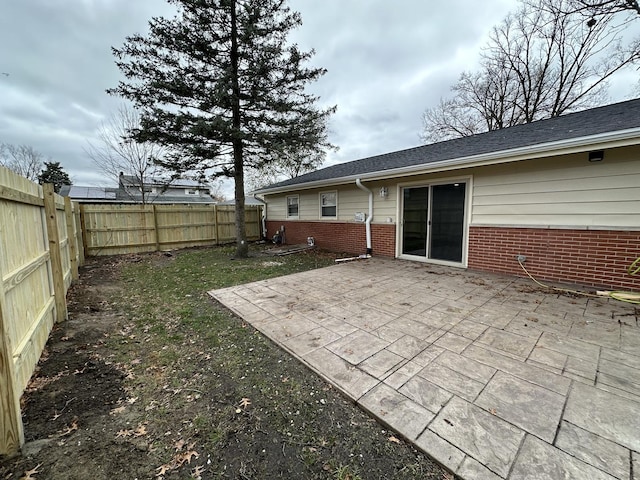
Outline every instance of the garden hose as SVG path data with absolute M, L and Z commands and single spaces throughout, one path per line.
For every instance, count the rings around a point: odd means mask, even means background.
M 532 280 L 541 287 L 566 293 L 570 293 L 590 297 L 598 297 L 607 296 L 623 302 L 635 304 L 640 304 L 640 293 L 627 291 L 599 291 L 595 294 L 582 291 L 575 290 L 556 287 L 544 284 L 533 277 L 525 267 L 522 261 L 518 259 L 519 265 L 528 276 Z M 640 274 L 640 256 L 628 267 L 627 272 L 630 276 L 634 276 Z
M 640 273 L 640 257 L 639 257 L 628 267 L 627 272 L 629 275 L 634 276 Z

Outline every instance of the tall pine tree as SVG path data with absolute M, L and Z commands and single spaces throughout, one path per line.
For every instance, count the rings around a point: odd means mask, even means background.
M 327 120 L 335 108 L 322 109 L 317 106 L 318 97 L 304 92 L 305 85 L 321 77 L 326 70 L 304 66 L 315 52 L 302 52 L 296 45 L 286 42 L 291 30 L 302 24 L 300 15 L 290 10 L 284 0 L 167 0 L 178 8 L 178 14 L 172 19 L 152 18 L 147 36 L 137 34 L 127 38 L 123 48 L 112 48 L 118 66 L 127 79 L 107 92 L 130 99 L 141 112 L 141 128 L 132 134 L 139 141 L 151 141 L 167 146 L 170 152 L 161 164 L 179 174 L 187 172 L 232 177 L 235 183 L 237 257 L 248 255 L 246 238 L 244 206 L 244 172 L 247 167 L 261 168 L 278 159 L 280 153 L 298 150 L 318 154 L 331 145 L 327 141 Z

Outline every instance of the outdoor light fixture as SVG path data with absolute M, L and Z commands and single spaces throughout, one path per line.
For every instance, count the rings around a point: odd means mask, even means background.
M 383 187 L 380 188 L 380 190 L 379 194 L 382 199 L 387 198 L 388 194 L 388 188 L 383 186 Z
M 595 151 L 589 152 L 589 156 L 588 158 L 589 162 L 599 162 L 603 160 L 604 158 L 604 151 L 600 150 L 599 151 Z

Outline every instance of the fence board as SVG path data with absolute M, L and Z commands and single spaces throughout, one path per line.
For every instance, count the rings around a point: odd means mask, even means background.
M 72 280 L 77 280 L 79 277 L 78 261 L 77 246 L 77 237 L 74 219 L 73 205 L 69 197 L 64 197 L 64 205 L 65 221 L 67 232 L 67 239 L 69 243 L 69 254 L 71 274 Z
M 15 366 L 13 360 L 13 349 L 7 327 L 11 322 L 8 314 L 5 310 L 6 302 L 2 277 L 2 270 L 0 261 L 0 456 L 14 453 L 24 442 L 24 434 L 20 409 L 20 391 L 15 384 Z
M 52 183 L 44 186 L 44 202 L 47 231 L 51 261 L 51 269 L 53 280 L 53 285 L 56 311 L 55 316 L 58 322 L 66 319 L 67 315 L 65 296 L 66 291 L 65 272 L 63 269 L 63 260 L 68 260 L 68 256 L 64 255 L 65 249 L 61 242 L 61 235 L 59 223 L 58 207 Z
M 54 322 L 56 313 L 66 313 L 65 295 L 73 276 L 72 263 L 81 264 L 79 256 L 73 252 L 71 232 L 78 232 L 77 225 L 68 225 L 68 221 L 75 222 L 75 217 L 66 215 L 64 199 L 54 193 L 52 188 L 47 196 L 42 187 L 0 167 L 0 455 L 14 453 L 24 441 L 19 399 L 31 376 L 38 361 Z M 45 196 L 52 207 L 48 216 L 45 212 Z M 56 275 L 59 293 L 53 286 Z M 59 262 L 57 268 L 53 266 L 56 256 Z
M 235 241 L 235 206 L 175 204 L 171 205 L 161 204 L 150 205 L 82 204 L 80 205 L 85 255 L 107 255 L 171 250 L 181 248 L 222 244 Z M 247 240 L 259 240 L 261 235 L 261 207 L 246 207 Z

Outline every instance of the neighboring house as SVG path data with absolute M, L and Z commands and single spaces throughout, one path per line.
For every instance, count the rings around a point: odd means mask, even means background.
M 168 184 L 162 179 L 149 179 L 144 184 L 146 202 L 167 204 L 182 203 L 203 203 L 212 204 L 217 202 L 209 195 L 209 187 L 196 181 L 179 179 Z M 82 203 L 142 203 L 142 191 L 140 182 L 133 176 L 121 174 L 119 178 L 119 184 L 118 188 L 102 187 L 64 186 L 59 193 L 63 196 L 68 196 L 74 201 Z
M 534 275 L 549 280 L 590 285 L 640 290 L 640 276 L 630 276 L 626 269 L 640 254 L 640 99 L 625 102 L 504 129 L 372 157 L 332 166 L 260 189 L 257 193 L 265 198 L 268 237 L 284 224 L 288 243 L 305 243 L 311 235 L 319 247 L 341 252 L 360 254 L 370 251 L 377 255 L 511 274 L 523 274 L 515 256 L 526 255 L 526 268 Z
M 266 204 L 265 203 L 259 199 L 252 197 L 245 197 L 245 206 L 249 207 L 253 207 L 258 206 L 262 207 Z M 223 206 L 227 205 L 230 206 L 234 206 L 235 204 L 235 199 L 231 199 L 233 200 L 222 201 L 224 202 L 220 202 L 217 204 Z
M 138 203 L 142 201 L 142 189 L 144 188 L 146 201 L 150 203 L 216 203 L 210 195 L 208 186 L 194 180 L 178 179 L 169 182 L 164 179 L 151 178 L 145 179 L 144 184 L 135 176 L 120 173 L 119 180 L 119 190 L 124 192 L 134 201 Z

